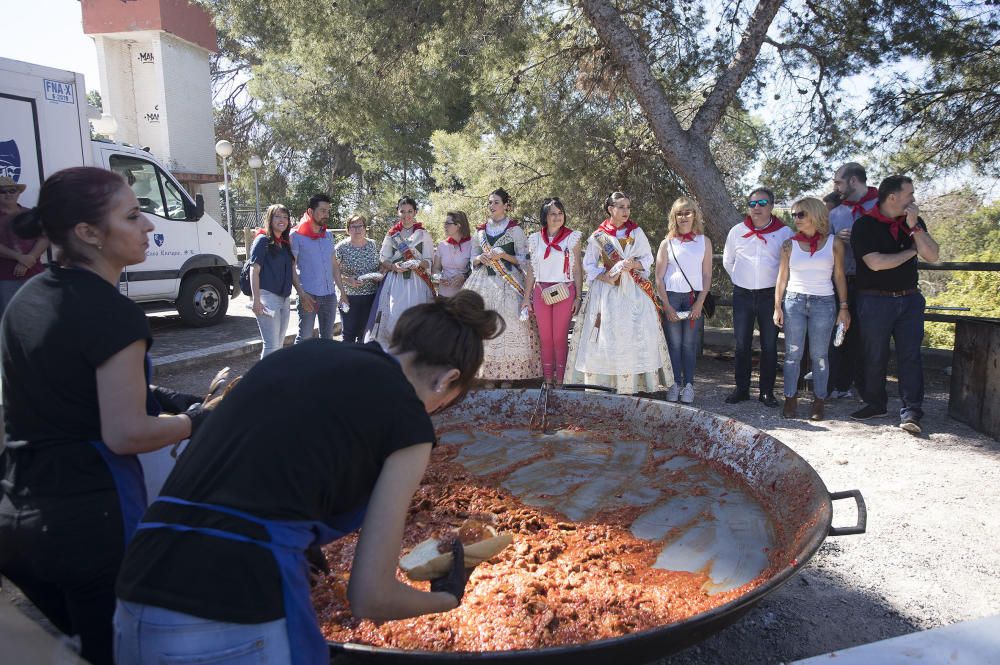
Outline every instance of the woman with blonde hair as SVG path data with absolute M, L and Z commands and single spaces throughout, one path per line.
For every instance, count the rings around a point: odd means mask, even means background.
M 348 218 L 347 225 L 349 237 L 342 240 L 335 246 L 334 260 L 338 262 L 348 303 L 347 310 L 342 309 L 343 333 L 343 342 L 363 342 L 364 329 L 373 305 L 377 288 L 377 280 L 368 279 L 360 280 L 360 276 L 371 275 L 378 272 L 380 264 L 378 249 L 374 240 L 366 237 L 367 219 L 358 213 Z
M 290 317 L 290 296 L 293 285 L 304 303 L 311 300 L 301 287 L 290 243 L 290 211 L 283 204 L 272 204 L 266 210 L 264 216 L 264 227 L 258 230 L 249 254 L 252 309 L 256 317 L 263 342 L 261 354 L 262 358 L 282 348 Z
M 783 243 L 775 296 L 774 323 L 785 331 L 784 390 L 785 400 L 783 414 L 787 419 L 796 417 L 797 397 L 796 392 L 804 346 L 808 335 L 812 368 L 814 397 L 810 419 L 818 421 L 824 419 L 824 403 L 828 394 L 829 367 L 828 356 L 831 336 L 835 323 L 848 327 L 851 323 L 847 299 L 847 285 L 844 270 L 844 244 L 830 232 L 828 212 L 823 202 L 815 198 L 804 198 L 792 205 L 792 215 L 798 232 Z M 839 314 L 836 303 L 839 299 Z
M 667 400 L 691 403 L 694 398 L 693 379 L 704 324 L 703 307 L 710 290 L 712 273 L 712 243 L 705 234 L 703 217 L 696 201 L 682 196 L 673 203 L 668 216 L 668 234 L 659 246 L 656 263 L 655 280 L 657 291 L 664 306 L 663 323 L 673 370 L 674 382 L 667 392 Z

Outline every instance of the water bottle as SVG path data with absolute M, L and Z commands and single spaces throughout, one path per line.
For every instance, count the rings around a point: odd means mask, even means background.
M 262 308 L 262 315 L 273 318 L 275 314 L 273 310 L 272 310 L 265 305 Z M 252 311 L 253 307 L 252 303 L 246 304 L 246 308 Z
M 846 332 L 846 328 L 843 322 L 838 322 L 835 333 L 834 340 L 834 347 L 840 347 L 844 340 Z
M 340 308 L 343 313 L 348 313 L 350 309 L 350 306 L 348 302 L 344 302 L 340 304 Z

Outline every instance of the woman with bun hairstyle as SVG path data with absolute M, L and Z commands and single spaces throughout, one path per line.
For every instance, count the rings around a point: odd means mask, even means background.
M 591 384 L 613 388 L 620 394 L 657 391 L 667 383 L 672 367 L 659 316 L 660 304 L 648 274 L 654 258 L 649 243 L 641 228 L 630 217 L 630 198 L 622 192 L 612 192 L 605 201 L 605 211 L 609 215 L 588 238 L 583 264 L 590 287 L 574 329 L 567 366 L 566 382 Z
M 512 203 L 510 195 L 503 189 L 496 189 L 489 195 L 487 204 L 488 220 L 473 233 L 471 257 L 472 272 L 464 287 L 478 292 L 490 308 L 496 310 L 504 319 L 507 325 L 505 333 L 485 346 L 485 358 L 478 378 L 501 383 L 505 387 L 513 380 L 532 379 L 541 376 L 539 342 L 534 323 L 528 317 L 521 317 L 522 303 L 525 293 L 525 266 L 527 262 L 527 239 L 519 223 L 510 218 Z
M 386 274 L 376 296 L 364 341 L 376 341 L 386 349 L 392 337 L 392 332 L 397 320 L 409 307 L 434 300 L 435 291 L 430 275 L 434 247 L 432 237 L 416 219 L 417 202 L 409 196 L 403 196 L 398 200 L 397 207 L 398 220 L 388 231 L 382 243 L 380 254 L 381 267 Z
M 408 509 L 437 439 L 429 415 L 462 397 L 483 361 L 483 341 L 502 333 L 503 321 L 473 292 L 465 290 L 452 297 L 412 306 L 399 317 L 387 348 L 314 339 L 259 361 L 233 390 L 184 453 L 158 499 L 151 505 L 127 554 L 118 583 L 119 604 L 114 624 L 119 638 L 117 665 L 159 664 L 163 655 L 210 663 L 242 648 L 248 660 L 272 663 L 329 663 L 329 654 L 310 602 L 307 560 L 322 569 L 326 564 L 319 547 L 361 527 L 346 592 L 354 618 L 383 621 L 451 610 L 460 604 L 467 580 L 460 543 L 454 547 L 453 569 L 424 593 L 396 579 L 396 571 Z M 302 394 L 325 394 L 338 406 L 336 417 L 290 418 L 280 409 L 259 409 L 274 400 L 274 386 L 293 383 Z
M 541 355 L 544 383 L 562 386 L 568 352 L 568 333 L 572 316 L 579 311 L 582 295 L 581 233 L 567 227 L 565 208 L 559 198 L 546 198 L 542 205 L 539 218 L 543 228 L 528 237 L 528 251 L 530 259 L 527 263 L 526 293 L 522 305 L 534 311 L 541 344 Z
M 0 572 L 19 588 L 62 633 L 82 636 L 82 657 L 93 664 L 111 664 L 115 580 L 125 548 L 147 503 L 138 454 L 156 450 L 191 436 L 209 412 L 195 403 L 199 398 L 149 386 L 151 331 L 143 310 L 118 291 L 118 279 L 125 267 L 143 262 L 153 225 L 140 210 L 136 196 L 121 177 L 104 169 L 81 167 L 56 172 L 42 184 L 37 207 L 13 220 L 14 230 L 24 238 L 47 237 L 55 249 L 56 262 L 21 288 L 12 299 L 2 323 L 2 366 L 7 444 L 0 456 Z M 162 411 L 182 414 L 156 417 Z

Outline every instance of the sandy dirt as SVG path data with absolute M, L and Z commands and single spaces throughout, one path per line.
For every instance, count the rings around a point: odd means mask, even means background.
M 827 404 L 828 421 L 783 420 L 778 409 L 769 409 L 755 400 L 729 406 L 722 402 L 732 387 L 733 362 L 728 356 L 700 358 L 694 405 L 759 427 L 791 447 L 816 469 L 830 491 L 860 489 L 868 507 L 868 532 L 864 535 L 829 537 L 807 567 L 759 603 L 743 619 L 700 644 L 671 657 L 652 661 L 664 665 L 747 665 L 781 663 L 951 623 L 1000 613 L 1000 443 L 947 417 L 948 379 L 940 370 L 926 370 L 925 434 L 915 436 L 898 429 L 896 386 L 890 381 L 890 417 L 864 423 L 849 421 L 848 414 L 858 406 L 854 399 L 843 399 Z M 158 374 L 156 381 L 177 389 L 201 392 L 218 366 Z M 851 526 L 857 521 L 853 501 L 835 501 L 834 526 Z M 226 361 L 238 372 L 245 371 L 254 361 L 248 358 Z M 276 386 L 276 394 L 291 399 L 295 386 Z M 808 412 L 808 400 L 802 400 L 800 412 Z M 348 665 L 349 659 L 337 658 L 338 664 Z

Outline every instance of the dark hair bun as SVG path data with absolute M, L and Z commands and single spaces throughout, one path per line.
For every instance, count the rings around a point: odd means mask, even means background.
M 16 216 L 11 222 L 12 229 L 17 236 L 28 239 L 37 238 L 43 235 L 44 231 L 41 216 L 37 207 L 35 207 Z
M 484 300 L 480 294 L 472 290 L 464 289 L 452 297 L 438 299 L 448 313 L 462 324 L 472 329 L 480 339 L 486 340 L 495 338 L 502 334 L 505 328 L 505 323 L 503 319 L 496 311 L 486 309 Z

